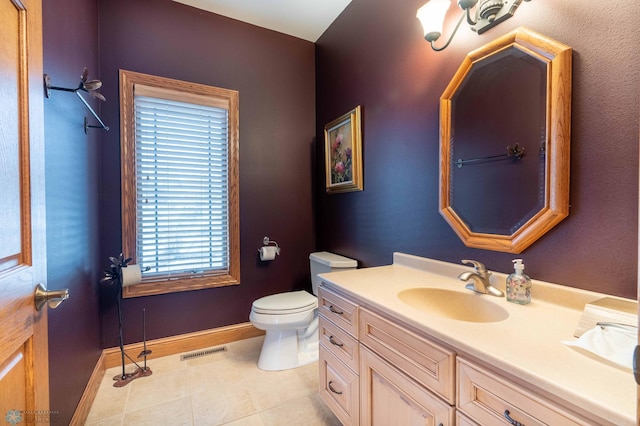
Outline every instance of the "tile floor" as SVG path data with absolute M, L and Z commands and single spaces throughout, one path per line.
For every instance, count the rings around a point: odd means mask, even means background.
M 258 337 L 224 345 L 228 350 L 180 362 L 180 354 L 149 360 L 147 365 L 154 371 L 149 377 L 137 379 L 121 389 L 113 387 L 113 377 L 121 372 L 121 366 L 107 370 L 87 419 L 86 425 L 230 425 L 238 426 L 321 425 L 337 426 L 341 424 L 320 399 L 317 393 L 318 381 L 318 362 L 296 369 L 273 372 L 259 370 L 256 365 L 263 338 Z

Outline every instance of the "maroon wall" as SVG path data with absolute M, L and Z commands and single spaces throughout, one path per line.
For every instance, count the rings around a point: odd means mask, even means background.
M 312 194 L 312 171 L 315 127 L 314 44 L 206 12 L 167 0 L 110 0 L 100 2 L 100 44 L 101 74 L 104 84 L 103 92 L 109 101 L 103 106 L 104 120 L 113 129 L 104 135 L 101 144 L 101 227 L 100 250 L 104 268 L 108 266 L 108 257 L 121 251 L 118 69 L 124 69 L 237 90 L 240 94 L 240 196 L 241 284 L 236 286 L 130 299 L 124 300 L 125 341 L 141 341 L 141 310 L 145 307 L 147 316 L 147 337 L 152 339 L 248 321 L 252 300 L 267 294 L 310 286 L 308 255 L 315 247 Z M 117 323 L 113 298 L 106 291 L 103 298 L 104 347 L 117 345 Z M 256 255 L 265 235 L 281 244 L 282 254 L 273 262 L 261 263 Z
M 398 251 L 453 262 L 466 258 L 481 260 L 491 269 L 506 272 L 511 270 L 511 258 L 523 257 L 529 275 L 534 278 L 632 298 L 636 298 L 638 167 L 638 104 L 639 64 L 636 44 L 640 37 L 640 29 L 631 14 L 625 12 L 628 1 L 610 0 L 605 8 L 595 2 L 568 2 L 564 0 L 538 0 L 523 3 L 513 18 L 479 36 L 463 26 L 450 46 L 442 52 L 434 52 L 424 40 L 415 13 L 426 0 L 354 0 L 316 44 L 317 138 L 321 141 L 323 125 L 359 104 L 363 106 L 364 191 L 326 196 L 324 188 L 322 143 L 317 144 L 317 247 L 358 258 L 365 267 L 390 263 L 392 251 Z M 466 248 L 438 213 L 439 97 L 467 53 L 519 26 L 526 26 L 573 47 L 573 92 L 571 158 L 570 216 L 520 255 L 516 255 Z M 453 1 L 444 35 L 450 35 L 458 10 Z
M 100 354 L 100 320 L 97 282 L 100 270 L 98 248 L 98 183 L 100 131 L 94 129 L 84 134 L 83 117 L 91 117 L 89 112 L 77 97 L 71 93 L 53 91 L 50 98 L 44 100 L 45 120 L 45 138 L 48 289 L 69 288 L 70 298 L 54 310 L 49 308 L 50 409 L 60 413 L 51 419 L 53 424 L 68 425 Z M 90 70 L 90 78 L 98 78 L 98 1 L 74 0 L 43 2 L 44 70 L 51 77 L 53 85 L 77 88 L 84 66 Z

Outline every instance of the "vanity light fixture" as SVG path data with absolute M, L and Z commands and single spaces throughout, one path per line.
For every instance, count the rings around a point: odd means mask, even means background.
M 424 38 L 429 41 L 433 50 L 438 51 L 444 50 L 451 42 L 466 15 L 466 20 L 472 31 L 481 34 L 486 31 L 513 16 L 517 8 L 519 7 L 523 0 L 458 0 L 457 3 L 463 12 L 458 21 L 453 32 L 446 43 L 440 47 L 435 47 L 435 42 L 441 37 L 445 16 L 451 4 L 451 0 L 430 0 L 417 11 L 417 17 L 420 21 L 424 30 Z

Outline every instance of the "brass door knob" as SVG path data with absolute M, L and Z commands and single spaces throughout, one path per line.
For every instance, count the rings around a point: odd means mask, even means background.
M 36 310 L 40 311 L 46 302 L 53 309 L 57 308 L 64 300 L 68 299 L 69 295 L 68 289 L 48 291 L 42 284 L 38 284 L 35 289 L 34 295 L 34 299 Z

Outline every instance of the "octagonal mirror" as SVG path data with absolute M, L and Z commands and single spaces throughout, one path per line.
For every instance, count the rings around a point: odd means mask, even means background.
M 441 139 L 440 144 L 440 212 L 466 246 L 513 253 L 520 253 L 566 217 L 569 210 L 569 181 L 571 93 L 571 48 L 525 28 L 520 28 L 468 54 L 441 97 L 440 104 Z

